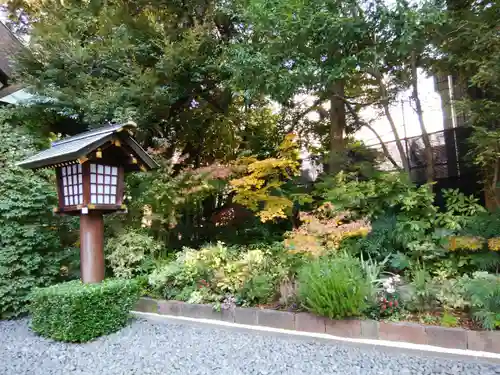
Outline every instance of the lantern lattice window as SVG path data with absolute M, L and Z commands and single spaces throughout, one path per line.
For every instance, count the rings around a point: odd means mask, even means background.
M 96 164 L 90 164 L 90 202 L 93 204 L 116 204 L 116 197 L 118 181 L 118 168 L 115 166 Z
M 83 194 L 82 171 L 82 166 L 80 164 L 76 165 L 65 166 L 61 168 L 64 202 L 66 206 L 78 205 L 83 204 Z

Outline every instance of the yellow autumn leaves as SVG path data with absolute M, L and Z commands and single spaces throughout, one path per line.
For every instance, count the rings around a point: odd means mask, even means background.
M 257 213 L 262 222 L 270 221 L 276 218 L 286 218 L 290 216 L 292 212 L 293 203 L 291 199 L 286 196 L 282 189 L 283 185 L 292 178 L 298 176 L 300 172 L 299 153 L 298 145 L 294 134 L 288 134 L 279 148 L 278 157 L 261 160 L 251 157 L 242 158 L 238 161 L 238 165 L 244 172 L 244 176 L 230 181 L 230 185 L 235 195 L 233 202 L 240 204 Z
M 448 243 L 447 248 L 450 251 L 456 251 L 460 250 L 471 251 L 480 251 L 484 249 L 486 244 L 488 250 L 493 251 L 500 251 L 500 237 L 498 237 L 487 239 L 481 237 L 469 236 L 453 236 L 448 239 Z

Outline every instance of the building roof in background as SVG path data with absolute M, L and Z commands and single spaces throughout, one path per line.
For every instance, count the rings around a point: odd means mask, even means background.
M 3 73 L 9 77 L 12 75 L 12 56 L 21 51 L 24 47 L 20 41 L 16 37 L 1 21 L 0 24 L 0 69 Z
M 20 97 L 17 93 L 23 92 L 22 87 L 19 85 L 9 85 L 0 88 L 0 102 L 8 103 L 9 104 L 15 104 L 19 102 L 20 101 Z M 24 98 L 23 96 L 23 99 L 29 99 L 28 97 Z

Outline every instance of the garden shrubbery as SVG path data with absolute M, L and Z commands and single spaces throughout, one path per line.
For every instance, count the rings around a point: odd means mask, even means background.
M 150 271 L 153 265 L 152 258 L 161 248 L 160 244 L 151 237 L 142 231 L 132 229 L 128 229 L 116 236 L 111 238 L 107 241 L 105 250 L 107 259 L 113 272 L 116 277 L 129 278 L 142 275 Z
M 17 162 L 34 149 L 33 137 L 8 123 L 4 113 L 0 112 L 0 131 L 2 138 L 0 145 L 0 313 L 0 319 L 17 317 L 27 312 L 28 296 L 33 288 L 49 285 L 73 276 L 74 264 L 78 270 L 78 262 L 72 262 L 78 252 L 72 247 L 65 244 L 65 240 L 71 241 L 71 232 L 66 225 L 70 220 L 54 217 L 52 209 L 57 203 L 57 196 L 55 191 L 54 174 L 46 171 L 36 174 L 16 166 Z
M 319 315 L 337 319 L 361 315 L 367 307 L 368 297 L 371 293 L 370 288 L 370 284 L 362 271 L 359 261 L 350 257 L 326 258 L 317 259 L 303 266 L 298 275 L 299 289 L 299 298 L 305 308 Z
M 111 232 L 106 245 L 107 264 L 114 275 L 130 281 L 111 280 L 97 286 L 72 282 L 35 290 L 32 295 L 33 329 L 43 335 L 64 341 L 85 341 L 116 330 L 124 325 L 138 293 L 193 303 L 211 303 L 216 309 L 271 304 L 275 307 L 307 310 L 333 319 L 364 315 L 376 319 L 436 321 L 435 314 L 442 316 L 444 326 L 455 326 L 464 318 L 483 328 L 496 329 L 500 326 L 500 284 L 497 273 L 500 268 L 500 214 L 486 212 L 474 197 L 468 197 L 455 190 L 443 191 L 445 207 L 438 207 L 430 186 L 416 186 L 400 173 L 373 172 L 369 179 L 358 174 L 341 172 L 316 184 L 313 195 L 304 194 L 304 189 L 291 189 L 292 178 L 284 185 L 279 177 L 275 182 L 286 199 L 278 199 L 284 206 L 271 199 L 264 205 L 257 196 L 251 209 L 263 220 L 272 222 L 279 230 L 272 234 L 259 230 L 259 237 L 254 232 L 263 225 L 244 228 L 255 237 L 243 237 L 232 244 L 214 243 L 227 223 L 220 217 L 212 223 L 197 224 L 208 232 L 184 233 L 172 231 L 176 244 L 191 241 L 193 248 L 168 247 L 165 239 L 171 227 L 180 226 L 176 219 L 181 206 L 188 213 L 211 192 L 220 191 L 210 184 L 204 187 L 202 196 L 192 200 L 179 200 L 181 186 L 192 194 L 196 193 L 195 184 L 204 178 L 174 181 L 161 197 L 171 204 L 161 216 L 157 214 L 158 206 L 151 203 L 163 188 L 157 180 L 154 192 L 138 193 L 131 205 L 134 220 L 144 215 L 136 210 L 149 204 L 150 212 L 144 229 L 127 220 L 115 218 L 120 228 Z M 24 153 L 16 145 L 31 142 L 20 135 L 22 142 L 7 137 L 8 146 L 0 147 L 0 160 L 6 167 L 1 170 L 0 207 L 0 318 L 13 317 L 25 312 L 31 290 L 68 279 L 75 273 L 68 269 L 72 253 L 61 233 L 63 221 L 53 216 L 49 209 L 57 200 L 50 186 L 53 175 L 49 173 L 37 176 L 16 167 L 14 163 Z M 260 183 L 268 178 L 279 159 L 269 159 Z M 206 242 L 205 237 L 213 242 L 198 248 L 197 244 Z M 212 224 L 218 229 L 211 236 Z
M 278 283 L 287 275 L 289 268 L 285 261 L 286 256 L 281 245 L 269 246 L 264 245 L 260 248 L 231 248 L 220 242 L 214 245 L 206 246 L 199 250 L 185 249 L 177 254 L 176 259 L 161 266 L 150 275 L 149 282 L 154 292 L 163 298 L 180 300 L 195 303 L 212 303 L 217 307 L 229 300 L 241 305 L 247 305 L 270 302 L 276 294 Z
M 186 249 L 176 254 L 176 258 L 156 268 L 149 277 L 149 288 L 156 296 L 196 303 L 211 303 L 218 308 L 239 305 L 247 306 L 272 303 L 276 306 L 290 305 L 332 318 L 343 318 L 363 315 L 377 319 L 405 319 L 434 322 L 441 313 L 444 325 L 455 326 L 462 318 L 475 320 L 477 325 L 489 329 L 497 328 L 496 275 L 487 273 L 498 267 L 497 237 L 499 233 L 495 214 L 486 214 L 474 197 L 468 197 L 455 190 L 444 191 L 445 208 L 434 205 L 434 195 L 428 186 L 417 187 L 397 173 L 375 173 L 370 180 L 358 179 L 353 175 L 340 173 L 337 177 L 317 184 L 317 194 L 325 199 L 297 216 L 300 220 L 299 225 L 284 235 L 282 244 L 232 247 L 221 243 L 205 246 L 198 250 Z
M 106 334 L 114 332 L 125 326 L 129 317 L 129 313 L 139 296 L 139 288 L 137 282 L 133 280 L 111 279 L 97 284 L 83 284 L 79 281 L 72 281 L 43 288 L 36 289 L 32 292 L 30 309 L 32 316 L 32 329 L 43 336 L 62 341 L 75 342 L 85 342 Z

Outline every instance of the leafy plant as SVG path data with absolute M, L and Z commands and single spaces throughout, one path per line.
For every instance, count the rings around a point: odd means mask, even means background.
M 369 282 L 363 274 L 359 262 L 355 259 L 347 257 L 335 258 L 326 258 L 322 257 L 307 264 L 300 270 L 298 278 L 299 286 L 298 296 L 301 302 L 305 308 L 319 315 L 335 319 L 361 315 L 367 306 L 367 298 L 371 294 Z
M 74 275 L 71 261 L 75 254 L 74 248 L 67 246 L 61 241 L 62 235 L 68 228 L 60 218 L 54 217 L 51 209 L 57 205 L 57 197 L 55 191 L 55 177 L 53 173 L 45 171 L 35 173 L 20 168 L 14 165 L 29 153 L 34 152 L 34 137 L 11 124 L 6 112 L 3 109 L 0 113 L 0 131 L 2 138 L 0 145 L 0 312 L 0 319 L 16 317 L 27 312 L 28 295 L 33 288 L 52 284 Z M 78 268 L 79 262 L 74 265 Z
M 139 294 L 139 287 L 136 281 L 115 279 L 96 284 L 83 284 L 79 281 L 72 281 L 43 288 L 37 288 L 32 292 L 30 310 L 32 317 L 31 326 L 34 331 L 45 337 L 61 341 L 76 342 L 84 342 L 116 331 L 125 326 L 129 318 L 129 312 L 137 301 Z
M 495 275 L 489 274 L 485 272 L 477 272 L 473 275 L 473 279 L 467 284 L 467 292 L 471 302 L 472 311 L 474 319 L 480 323 L 485 329 L 492 330 L 500 327 L 500 278 Z
M 459 319 L 458 318 L 447 311 L 445 311 L 442 316 L 441 319 L 441 326 L 448 327 L 457 327 L 459 323 Z
M 238 291 L 237 296 L 240 301 L 240 305 L 249 306 L 266 303 L 276 294 L 277 285 L 276 287 L 276 280 L 273 276 L 262 273 L 263 274 L 257 274 L 252 277 L 243 284 L 242 288 Z
M 351 238 L 357 238 L 366 236 L 370 230 L 370 223 L 366 220 L 351 220 L 348 213 L 335 214 L 333 217 L 325 217 L 324 212 L 324 208 L 328 203 L 319 208 L 319 211 L 313 212 L 301 212 L 299 217 L 302 223 L 301 226 L 285 234 L 285 246 L 289 253 L 302 253 L 317 256 L 323 255 L 330 250 L 338 250 L 344 240 Z
M 362 217 L 373 219 L 393 213 L 404 212 L 407 217 L 430 217 L 436 212 L 433 203 L 434 196 L 427 186 L 417 187 L 411 183 L 405 174 L 397 173 L 379 172 L 367 180 L 360 179 L 354 174 L 346 174 L 341 172 L 334 177 L 318 184 L 318 193 L 326 200 L 332 203 L 337 210 L 353 212 Z
M 500 210 L 492 212 L 481 212 L 473 216 L 468 217 L 466 223 L 462 229 L 461 234 L 468 236 L 475 236 L 484 238 L 488 239 L 496 237 L 500 235 Z
M 467 196 L 459 191 L 458 189 L 444 189 L 442 193 L 445 200 L 446 210 L 442 212 L 438 212 L 436 215 L 436 224 L 441 227 L 452 230 L 461 230 L 468 222 L 470 218 L 485 212 L 485 208 L 478 203 L 479 200 L 473 196 Z
M 437 316 L 427 313 L 424 314 L 418 317 L 420 318 L 419 319 L 420 323 L 430 325 L 435 325 L 439 322 L 439 318 Z
M 243 166 L 245 173 L 243 177 L 231 180 L 230 184 L 235 195 L 233 201 L 242 205 L 257 213 L 262 222 L 271 221 L 277 218 L 286 218 L 292 216 L 292 212 L 294 201 L 302 203 L 312 200 L 306 194 L 293 194 L 289 196 L 284 188 L 285 183 L 290 180 L 299 175 L 300 170 L 299 155 L 299 149 L 296 140 L 296 135 L 289 133 L 285 138 L 279 149 L 277 158 L 270 158 L 262 160 L 258 160 L 255 158 L 246 158 L 240 159 L 238 163 Z
M 470 281 L 470 276 L 464 275 L 455 279 L 446 279 L 441 282 L 437 281 L 437 292 L 436 297 L 438 301 L 445 310 L 464 310 L 470 306 L 470 301 L 467 294 L 467 286 Z
M 195 301 L 209 303 L 221 303 L 226 296 L 233 296 L 237 298 L 239 304 L 263 303 L 272 296 L 277 287 L 278 282 L 288 274 L 289 266 L 280 257 L 284 254 L 280 246 L 281 252 L 272 246 L 260 248 L 230 248 L 219 242 L 218 244 L 206 246 L 199 250 L 187 249 L 177 254 L 177 258 L 173 261 L 161 266 L 150 275 L 149 282 L 154 291 L 167 298 L 173 298 L 188 301 Z
M 115 237 L 109 239 L 106 244 L 105 251 L 107 255 L 106 257 L 109 262 L 115 276 L 123 278 L 131 278 L 138 275 L 148 273 L 151 269 L 152 265 L 151 258 L 161 249 L 161 245 L 150 236 L 138 230 L 129 229 L 126 229 Z
M 410 309 L 422 312 L 433 310 L 437 304 L 437 285 L 432 281 L 431 274 L 423 268 L 418 267 L 412 274 L 413 278 L 409 285 L 411 289 L 411 297 L 407 304 Z

